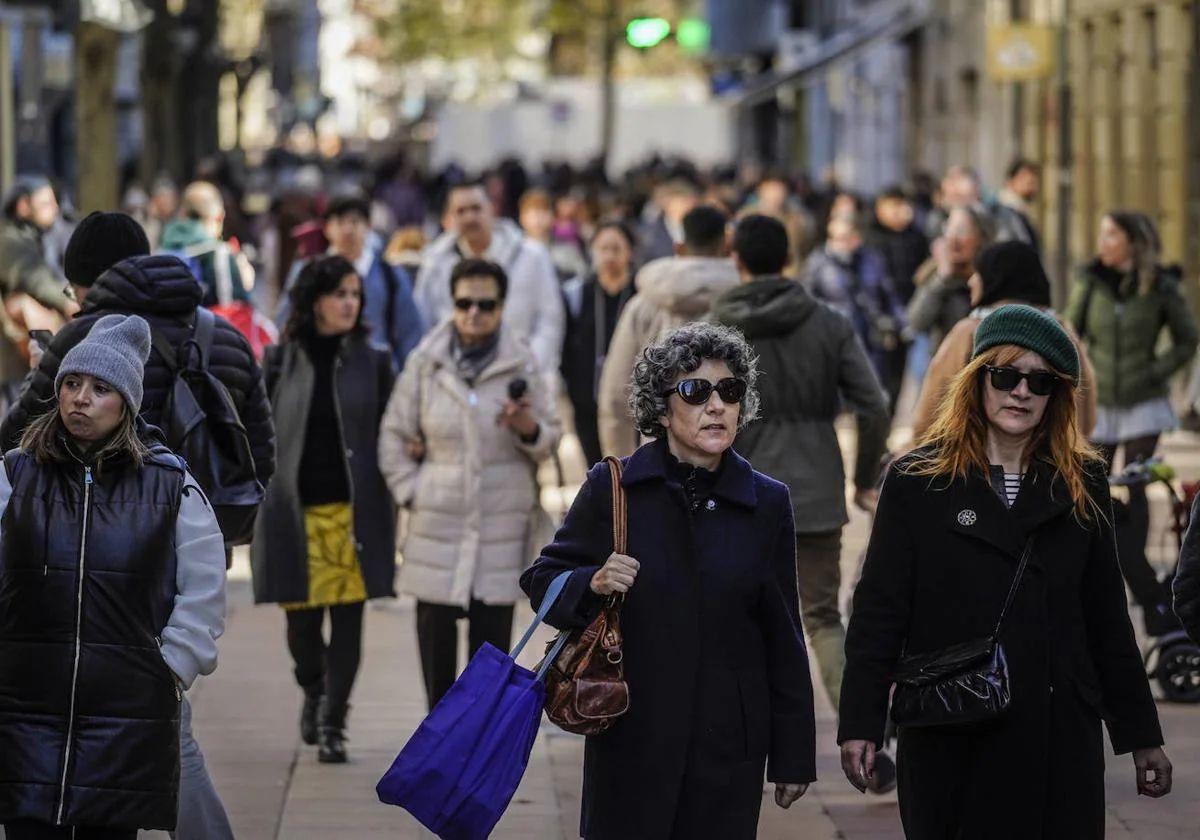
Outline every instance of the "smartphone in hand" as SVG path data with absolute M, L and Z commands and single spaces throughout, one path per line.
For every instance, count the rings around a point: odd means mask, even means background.
M 30 339 L 37 342 L 43 350 L 48 348 L 53 338 L 53 334 L 50 330 L 44 329 L 35 329 L 29 331 L 28 335 Z

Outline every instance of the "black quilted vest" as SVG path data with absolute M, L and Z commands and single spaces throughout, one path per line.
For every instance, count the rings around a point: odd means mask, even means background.
M 176 588 L 174 530 L 185 477 L 178 460 L 160 445 L 140 470 L 128 465 L 107 465 L 99 475 L 82 464 L 40 465 L 24 452 L 10 451 L 4 462 L 14 492 L 0 522 L 0 823 L 24 819 L 60 825 L 173 829 L 176 821 L 180 755 L 178 738 L 180 693 L 159 649 L 159 638 L 172 610 Z

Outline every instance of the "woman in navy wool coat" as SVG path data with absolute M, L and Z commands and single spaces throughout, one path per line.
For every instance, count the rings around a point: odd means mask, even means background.
M 641 433 L 654 439 L 625 460 L 622 485 L 627 495 L 629 556 L 613 554 L 610 473 L 602 463 L 591 470 L 555 540 L 520 580 L 535 607 L 559 572 L 574 571 L 547 621 L 561 628 L 586 627 L 608 594 L 625 593 L 622 620 L 630 709 L 606 733 L 586 739 L 581 833 L 588 840 L 656 840 L 663 838 L 750 840 L 756 836 L 765 768 L 779 806 L 788 808 L 815 778 L 815 737 L 811 681 L 798 612 L 792 512 L 787 487 L 757 472 L 730 448 L 737 431 L 755 416 L 758 404 L 753 353 L 739 333 L 724 327 L 690 323 L 648 348 L 634 369 L 630 403 Z

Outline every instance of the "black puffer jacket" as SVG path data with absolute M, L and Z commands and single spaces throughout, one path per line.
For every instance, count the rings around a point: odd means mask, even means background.
M 110 462 L 85 474 L 84 464 L 40 464 L 24 451 L 13 451 L 4 461 L 13 492 L 3 513 L 0 543 L 0 791 L 0 822 L 27 820 L 70 826 L 171 829 L 175 826 L 179 775 L 179 690 L 158 645 L 174 606 L 176 591 L 175 526 L 186 479 L 180 461 L 159 443 L 141 469 Z
M 89 292 L 79 315 L 55 336 L 37 368 L 26 381 L 20 397 L 0 426 L 0 443 L 6 451 L 16 447 L 26 426 L 53 404 L 54 379 L 65 354 L 88 334 L 94 322 L 108 314 L 136 314 L 146 319 L 152 328 L 161 330 L 176 349 L 191 335 L 193 316 L 205 292 L 184 263 L 172 255 L 155 255 L 129 258 L 103 273 Z M 265 487 L 275 470 L 275 436 L 270 407 L 260 368 L 247 341 L 233 325 L 218 315 L 209 368 L 229 390 L 252 447 L 258 479 Z M 149 424 L 161 428 L 161 415 L 172 377 L 158 353 L 152 352 L 145 368 L 145 390 L 141 413 Z

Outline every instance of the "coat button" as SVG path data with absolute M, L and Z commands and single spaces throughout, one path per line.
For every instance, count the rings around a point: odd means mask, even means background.
M 717 505 L 714 499 L 709 499 L 705 504 L 706 510 L 712 511 L 716 509 Z
M 346 448 L 345 453 L 347 458 L 353 458 L 354 452 L 351 448 Z

